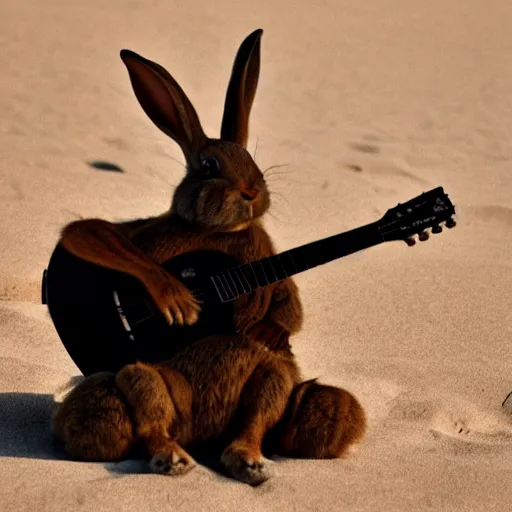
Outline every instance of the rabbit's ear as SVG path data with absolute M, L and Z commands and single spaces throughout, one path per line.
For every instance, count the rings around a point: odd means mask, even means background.
M 258 82 L 260 67 L 260 41 L 263 30 L 259 29 L 250 34 L 242 43 L 236 56 L 226 96 L 221 131 L 221 139 L 223 140 L 237 143 L 244 147 L 246 146 L 248 137 L 248 128 L 249 116 L 255 95 Z
M 179 144 L 188 160 L 191 154 L 199 148 L 206 138 L 201 126 L 197 113 L 181 87 L 163 67 L 129 50 L 124 49 L 120 53 L 121 58 L 127 67 L 133 89 L 138 100 L 143 109 L 155 125 Z

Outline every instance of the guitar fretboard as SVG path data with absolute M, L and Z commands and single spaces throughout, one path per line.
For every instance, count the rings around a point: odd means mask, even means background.
M 362 227 L 307 244 L 279 254 L 253 262 L 240 265 L 211 276 L 213 284 L 221 302 L 228 302 L 254 290 L 285 279 L 299 273 L 342 257 L 378 244 L 385 241 L 379 229 L 378 223 L 373 223 Z

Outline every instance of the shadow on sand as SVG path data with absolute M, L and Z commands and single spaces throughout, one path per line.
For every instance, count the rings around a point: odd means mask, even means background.
M 0 457 L 14 457 L 34 459 L 44 459 L 68 461 L 72 460 L 66 452 L 62 444 L 52 433 L 50 427 L 51 414 L 55 398 L 50 394 L 42 394 L 13 392 L 11 393 L 0 393 Z M 102 465 L 114 476 L 151 473 L 147 461 L 133 459 L 118 462 L 98 463 Z M 220 453 L 202 452 L 204 453 L 191 453 L 199 464 L 203 465 L 214 471 L 221 479 Z
M 53 396 L 49 394 L 21 393 L 0 393 L 0 457 L 18 457 L 48 459 L 68 459 L 63 447 L 56 441 L 50 430 L 50 420 L 53 402 Z

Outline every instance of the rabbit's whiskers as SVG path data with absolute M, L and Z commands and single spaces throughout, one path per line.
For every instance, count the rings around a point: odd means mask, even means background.
M 289 166 L 289 164 L 275 164 L 277 165 L 272 165 L 265 169 L 262 173 L 266 179 L 267 176 L 266 173 L 274 169 L 276 169 L 284 167 Z M 288 171 L 291 172 L 293 171 Z
M 258 147 L 259 139 L 260 138 L 257 138 L 254 152 L 253 157 L 254 162 L 256 159 L 256 155 Z
M 269 210 L 266 213 L 271 216 L 274 220 L 280 223 L 283 223 L 283 219 L 279 218 L 273 211 Z
M 165 155 L 169 158 L 176 162 L 181 166 L 186 169 L 186 165 L 177 158 L 171 155 Z
M 274 191 L 272 191 L 271 195 L 273 196 L 271 197 L 276 197 L 281 200 L 282 200 L 290 207 L 291 207 L 290 203 L 286 197 L 279 193 Z

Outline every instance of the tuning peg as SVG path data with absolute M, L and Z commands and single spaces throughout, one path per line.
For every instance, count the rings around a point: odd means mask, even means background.
M 415 239 L 411 237 L 408 237 L 403 240 L 407 243 L 407 245 L 410 247 L 415 245 L 416 244 L 416 240 Z
M 421 242 L 425 241 L 429 239 L 429 235 L 428 232 L 424 231 L 423 231 L 418 234 L 418 237 Z
M 437 234 L 442 232 L 442 227 L 440 225 L 436 225 L 432 227 L 432 232 L 433 234 Z
M 453 218 L 449 218 L 446 222 L 446 227 L 450 229 L 456 226 L 456 222 Z

